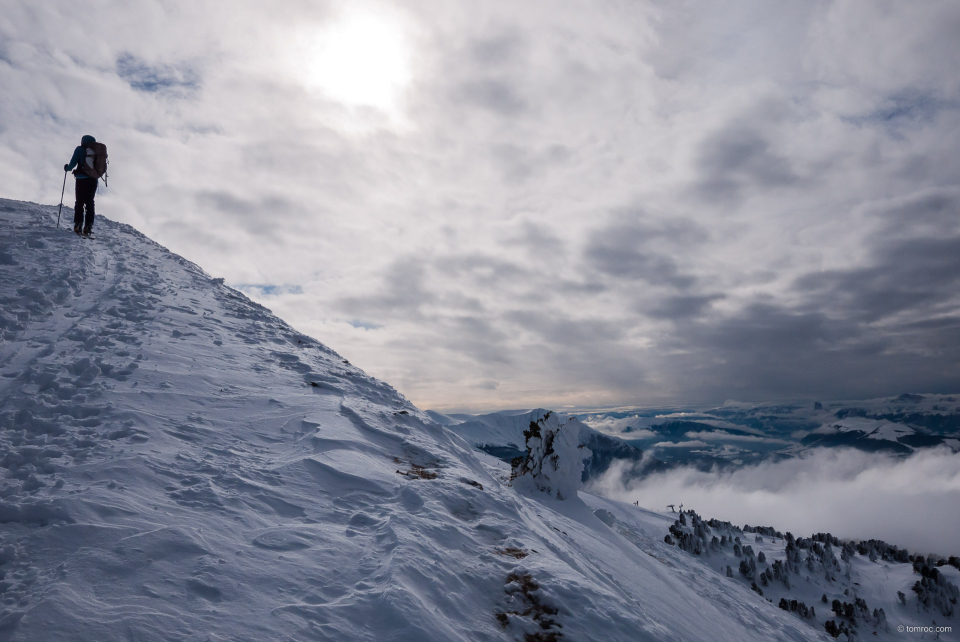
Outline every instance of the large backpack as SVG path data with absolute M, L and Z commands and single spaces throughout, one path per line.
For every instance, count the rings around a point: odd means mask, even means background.
M 107 176 L 108 154 L 106 145 L 102 143 L 96 142 L 86 148 L 86 155 L 81 167 L 77 168 L 89 177 L 96 178 L 104 178 L 105 184 L 107 180 Z

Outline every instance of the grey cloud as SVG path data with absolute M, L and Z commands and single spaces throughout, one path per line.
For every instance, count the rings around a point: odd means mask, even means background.
M 510 343 L 511 336 L 495 327 L 491 321 L 477 316 L 459 316 L 443 320 L 444 335 L 438 338 L 440 345 L 452 350 L 470 355 L 481 365 L 510 365 L 513 359 Z
M 130 53 L 124 53 L 117 58 L 116 69 L 118 76 L 130 85 L 133 89 L 144 92 L 183 97 L 190 95 L 199 89 L 201 85 L 201 78 L 199 70 L 195 65 L 184 63 L 176 65 L 157 63 L 152 64 Z
M 697 165 L 700 172 L 696 189 L 702 197 L 711 201 L 717 200 L 731 202 L 739 200 L 745 188 L 766 189 L 788 186 L 797 183 L 799 179 L 792 168 L 789 159 L 774 151 L 768 139 L 758 131 L 742 125 L 735 124 L 712 135 L 702 143 Z
M 524 338 L 526 359 L 536 363 L 538 370 L 567 373 L 563 385 L 574 391 L 577 396 L 581 395 L 586 381 L 601 383 L 606 394 L 630 394 L 642 387 L 647 379 L 648 366 L 637 349 L 627 343 L 628 326 L 621 320 L 597 318 L 579 318 L 570 311 L 553 309 L 549 310 L 515 310 L 504 313 L 503 319 L 513 325 L 513 331 Z
M 359 296 L 343 297 L 336 302 L 337 309 L 350 314 L 423 320 L 428 316 L 428 309 L 437 311 L 438 315 L 433 317 L 435 321 L 463 331 L 455 334 L 468 343 L 480 335 L 493 338 L 493 328 L 482 316 L 490 313 L 482 301 L 490 292 L 499 293 L 528 288 L 538 278 L 536 274 L 512 261 L 478 252 L 461 254 L 447 254 L 435 256 L 405 257 L 392 262 L 381 270 L 378 276 L 380 284 L 376 291 Z
M 700 391 L 702 399 L 717 403 L 730 398 L 757 400 L 797 398 L 864 398 L 874 394 L 892 395 L 911 390 L 947 393 L 960 387 L 960 370 L 954 366 L 960 358 L 960 324 L 952 319 L 919 327 L 907 323 L 885 328 L 829 316 L 824 312 L 797 312 L 784 306 L 754 304 L 735 314 L 680 325 L 676 333 L 665 346 L 677 351 L 662 367 L 684 376 L 687 385 Z
M 532 250 L 544 250 L 548 249 L 554 252 L 562 251 L 564 243 L 560 236 L 548 226 L 528 221 L 523 221 L 518 225 L 519 229 L 511 230 L 512 232 L 499 241 L 507 246 L 525 246 Z
M 866 239 L 870 252 L 867 264 L 843 270 L 832 270 L 804 275 L 796 281 L 795 288 L 811 296 L 808 306 L 812 309 L 830 309 L 833 315 L 865 322 L 874 322 L 907 312 L 914 317 L 924 314 L 960 312 L 960 199 L 952 192 L 936 191 L 881 210 L 877 215 L 884 223 L 881 229 Z
M 382 277 L 382 284 L 378 291 L 363 295 L 343 297 L 336 302 L 336 308 L 351 315 L 366 316 L 382 319 L 387 317 L 421 319 L 425 316 L 424 306 L 435 303 L 440 299 L 426 284 L 426 266 L 422 262 L 404 257 L 393 262 L 386 268 Z
M 433 267 L 443 273 L 458 280 L 469 279 L 475 284 L 483 286 L 494 286 L 510 281 L 515 282 L 531 276 L 529 271 L 512 262 L 493 256 L 477 253 L 468 253 L 459 255 L 447 255 L 437 258 L 433 263 Z
M 936 237 L 941 237 L 945 233 L 960 234 L 960 192 L 955 189 L 937 189 L 914 195 L 876 211 L 875 215 L 885 223 L 880 236 L 899 236 L 919 234 Z
M 663 245 L 681 246 L 686 243 L 701 242 L 705 237 L 704 232 L 690 222 L 678 221 L 656 225 L 628 221 L 615 223 L 607 227 L 595 230 L 591 235 L 584 250 L 584 258 L 592 268 L 602 273 L 622 279 L 640 279 L 652 285 L 665 286 L 683 290 L 690 289 L 696 282 L 696 278 L 684 272 L 680 263 L 674 256 L 683 256 L 684 252 L 664 252 Z M 658 245 L 658 250 L 651 249 L 651 245 Z
M 567 336 L 574 340 L 582 339 L 582 343 L 553 344 L 554 351 L 548 362 L 556 369 L 567 371 L 571 376 L 565 384 L 580 397 L 585 389 L 585 381 L 598 382 L 604 391 L 587 402 L 598 405 L 598 401 L 608 402 L 612 398 L 635 395 L 644 390 L 650 390 L 651 372 L 656 380 L 660 378 L 655 364 L 647 351 L 631 343 L 628 334 L 630 328 L 620 323 L 618 328 L 590 328 L 599 321 L 572 319 L 556 325 L 552 330 L 558 337 Z M 597 329 L 597 335 L 591 340 L 586 333 Z
M 626 330 L 623 324 L 612 320 L 590 319 L 585 320 L 571 319 L 560 313 L 549 313 L 526 311 L 514 311 L 506 314 L 505 317 L 524 330 L 534 332 L 550 345 L 562 346 L 566 350 L 603 343 L 620 341 L 623 337 Z
M 699 316 L 704 312 L 707 307 L 715 301 L 725 298 L 724 294 L 673 296 L 665 298 L 648 307 L 641 305 L 636 306 L 639 311 L 655 318 L 670 319 L 680 319 Z
M 641 279 L 653 285 L 667 285 L 680 289 L 685 289 L 693 285 L 695 281 L 694 277 L 681 274 L 677 261 L 670 257 L 650 251 L 644 251 L 619 240 L 612 242 L 592 244 L 587 250 L 587 257 L 596 269 L 610 275 L 623 278 Z
M 609 291 L 608 286 L 598 280 L 590 279 L 575 281 L 567 279 L 563 279 L 556 282 L 555 287 L 559 293 L 581 296 L 591 296 L 600 294 Z
M 663 367 L 686 375 L 688 384 L 717 401 L 730 397 L 773 398 L 824 396 L 856 397 L 916 390 L 948 392 L 960 386 L 960 317 L 960 201 L 955 190 L 933 190 L 870 210 L 870 217 L 880 224 L 862 238 L 868 251 L 866 259 L 849 268 L 809 272 L 794 281 L 789 303 L 777 297 L 758 297 L 738 311 L 684 318 L 684 305 L 707 305 L 706 296 L 665 298 L 641 310 L 676 321 L 675 330 L 663 346 L 676 352 Z
M 267 196 L 257 201 L 241 198 L 230 192 L 209 190 L 202 190 L 197 192 L 196 199 L 202 206 L 213 207 L 219 211 L 235 215 L 261 217 L 266 212 L 274 213 L 278 210 L 291 207 L 291 203 L 285 198 L 277 196 Z
M 687 327 L 687 336 L 702 346 L 706 346 L 730 359 L 757 361 L 768 361 L 768 355 L 776 354 L 781 358 L 788 356 L 793 358 L 818 352 L 818 347 L 832 349 L 845 340 L 855 337 L 855 331 L 848 326 L 835 323 L 823 312 L 797 313 L 776 305 L 754 303 L 736 314 L 721 320 L 695 324 Z
M 960 237 L 938 239 L 934 238 L 886 241 L 875 249 L 873 254 L 878 265 L 846 270 L 835 270 L 807 275 L 798 280 L 797 288 L 803 291 L 814 293 L 813 307 L 831 308 L 834 313 L 865 321 L 877 321 L 905 311 L 919 312 L 933 306 L 947 305 L 955 310 L 960 308 L 955 298 L 960 280 Z
M 216 190 L 198 190 L 193 197 L 199 209 L 207 213 L 205 229 L 210 227 L 211 219 L 216 220 L 215 225 L 227 225 L 231 227 L 238 227 L 257 237 L 261 242 L 265 240 L 276 242 L 283 238 L 282 230 L 275 225 L 266 225 L 266 221 L 275 222 L 284 218 L 286 213 L 294 209 L 293 203 L 284 196 L 266 195 L 256 199 L 244 198 L 228 191 Z M 211 210 L 218 215 L 214 218 L 210 216 Z M 202 233 L 208 233 L 207 229 Z
M 530 103 L 526 91 L 532 89 L 527 61 L 528 42 L 518 29 L 512 26 L 498 26 L 492 27 L 484 25 L 478 28 L 477 33 L 468 38 L 465 45 L 458 44 L 445 56 L 443 73 L 439 80 L 444 84 L 441 90 L 451 99 L 454 109 L 459 110 L 464 106 L 474 107 L 501 117 L 521 118 L 529 112 Z
M 478 39 L 470 47 L 470 56 L 475 62 L 484 67 L 501 66 L 516 61 L 526 49 L 526 42 L 516 30 L 510 30 L 498 34 Z
M 456 102 L 473 105 L 495 113 L 501 116 L 517 116 L 527 110 L 527 102 L 522 96 L 517 86 L 508 80 L 496 78 L 487 78 L 462 83 L 457 86 L 453 93 L 453 97 Z
M 829 391 L 846 390 L 868 382 L 861 378 L 865 363 L 883 351 L 887 344 L 876 345 L 865 339 L 857 339 L 856 328 L 848 324 L 837 324 L 821 313 L 798 314 L 772 305 L 754 304 L 735 314 L 680 324 L 664 346 L 675 353 L 662 365 L 665 369 L 682 375 L 686 386 L 701 393 L 700 400 L 718 403 L 730 398 L 747 399 L 770 399 L 813 396 Z
M 576 154 L 564 145 L 556 144 L 550 145 L 542 149 L 530 149 L 526 147 L 507 143 L 502 143 L 491 146 L 491 155 L 500 168 L 505 182 L 510 183 L 522 183 L 554 166 L 560 165 L 568 161 Z

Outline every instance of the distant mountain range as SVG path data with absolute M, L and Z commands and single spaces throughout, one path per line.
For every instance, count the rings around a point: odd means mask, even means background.
M 922 448 L 945 447 L 960 453 L 960 395 L 918 394 L 905 393 L 896 397 L 854 401 L 755 404 L 732 402 L 713 408 L 651 408 L 572 414 L 593 430 L 583 432 L 582 440 L 594 453 L 586 468 L 583 479 L 603 473 L 613 461 L 626 460 L 643 472 L 689 464 L 702 469 L 735 467 L 764 460 L 789 458 L 814 448 L 852 447 L 863 451 L 907 455 Z M 542 409 L 505 411 L 481 415 L 429 413 L 432 418 L 464 437 L 471 445 L 505 461 L 522 454 L 524 447 L 522 431 L 548 411 Z

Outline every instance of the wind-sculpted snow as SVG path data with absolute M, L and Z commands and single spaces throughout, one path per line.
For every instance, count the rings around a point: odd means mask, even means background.
M 388 385 L 370 378 L 327 347 L 297 332 L 260 306 L 126 226 L 99 217 L 96 241 L 54 228 L 56 209 L 0 199 L 0 467 L 0 640 L 212 640 L 571 640 L 814 640 L 813 629 L 661 540 L 669 520 L 632 506 L 602 500 L 623 528 L 613 530 L 575 495 L 564 501 L 518 494 L 507 482 L 508 470 L 420 412 Z M 646 531 L 627 517 L 648 519 Z

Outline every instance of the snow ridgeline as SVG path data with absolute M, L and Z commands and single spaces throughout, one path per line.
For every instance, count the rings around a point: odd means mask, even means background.
M 262 307 L 126 226 L 98 218 L 98 240 L 88 241 L 55 226 L 56 208 L 0 199 L 0 473 L 0 640 L 232 640 L 574 640 L 815 640 L 821 634 L 663 540 L 672 518 L 581 492 L 563 500 L 509 486 L 509 466 L 480 452 L 415 408 L 391 387 L 364 374 L 327 347 L 291 328 Z

